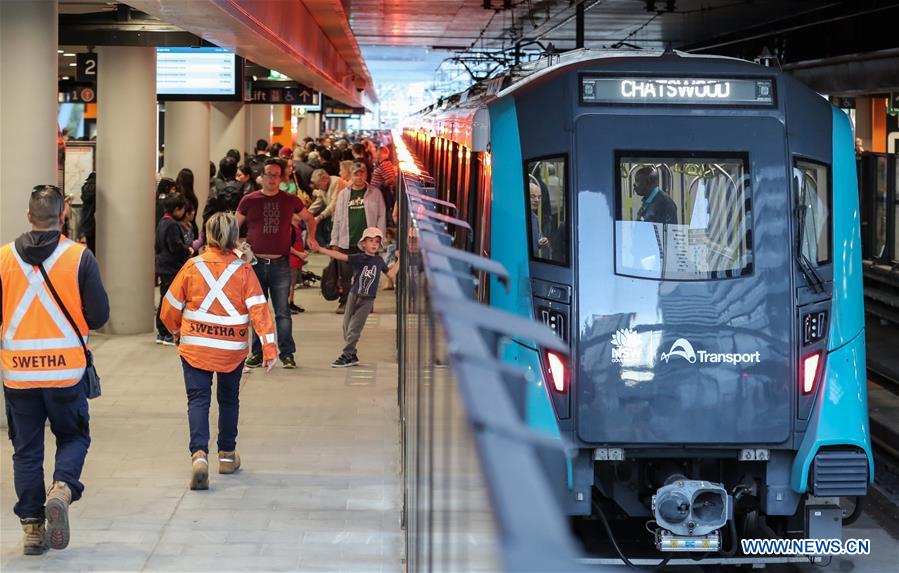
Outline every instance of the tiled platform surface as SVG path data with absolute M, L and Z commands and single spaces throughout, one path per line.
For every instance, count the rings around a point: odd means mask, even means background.
M 393 291 L 381 292 L 358 349 L 364 367 L 339 370 L 328 367 L 341 349 L 340 316 L 334 314 L 336 303 L 325 302 L 316 288 L 297 290 L 297 302 L 308 311 L 294 317 L 294 335 L 298 345 L 297 370 L 255 371 L 243 377 L 238 447 L 244 467 L 235 475 L 221 476 L 212 471 L 210 491 L 196 492 L 188 490 L 190 467 L 185 393 L 177 349 L 154 345 L 152 335 L 94 338 L 104 395 L 91 403 L 92 442 L 83 477 L 87 488 L 83 499 L 71 507 L 72 540 L 68 549 L 36 557 L 22 557 L 21 530 L 11 508 L 15 500 L 12 482 L 11 447 L 7 439 L 0 440 L 0 490 L 0 571 L 17 571 L 400 571 L 402 546 L 399 522 L 399 430 L 396 400 L 395 313 Z M 52 476 L 54 442 L 48 428 L 46 474 Z M 211 451 L 215 453 L 216 417 L 213 403 Z M 325 259 L 318 255 L 311 266 L 320 270 Z

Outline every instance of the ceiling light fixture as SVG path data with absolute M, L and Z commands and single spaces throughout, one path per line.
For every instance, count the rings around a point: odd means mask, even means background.
M 64 53 L 64 51 L 60 49 L 59 50 L 58 48 L 57 53 L 60 54 Z
M 70 78 L 70 76 L 63 76 L 62 75 L 61 80 L 69 80 Z
M 77 54 L 73 53 L 70 53 L 66 52 L 68 53 L 63 53 L 63 56 L 68 57 L 73 57 Z
M 75 63 L 70 63 L 69 66 L 71 67 L 75 67 L 78 65 Z

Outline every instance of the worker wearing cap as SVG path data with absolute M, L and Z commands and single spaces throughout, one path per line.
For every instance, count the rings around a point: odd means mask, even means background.
M 360 253 L 359 243 L 366 228 L 374 227 L 380 230 L 382 237 L 386 230 L 386 209 L 383 196 L 379 189 L 367 183 L 367 168 L 364 162 L 355 161 L 351 171 L 351 184 L 338 194 L 333 216 L 333 226 L 331 240 L 331 247 L 347 255 Z M 341 267 L 340 279 L 341 293 L 337 314 L 344 314 L 353 274 L 352 267 L 345 263 Z
M 207 249 L 203 254 L 188 260 L 174 279 L 162 302 L 161 319 L 179 343 L 187 393 L 190 436 L 189 449 L 192 460 L 191 489 L 208 489 L 208 471 L 209 413 L 213 373 L 217 374 L 217 399 L 219 407 L 219 429 L 217 441 L 220 474 L 233 474 L 240 466 L 240 458 L 236 451 L 240 382 L 248 347 L 248 335 L 251 322 L 262 343 L 262 363 L 269 372 L 276 362 L 278 349 L 275 343 L 274 324 L 260 284 L 252 267 L 236 254 L 239 228 L 235 216 L 230 213 L 217 213 L 205 223 Z
M 87 363 L 86 347 L 89 330 L 101 327 L 109 319 L 109 305 L 96 260 L 90 251 L 60 234 L 66 214 L 65 199 L 59 188 L 51 185 L 34 187 L 30 197 L 28 215 L 32 230 L 0 249 L 0 353 L 9 434 L 14 449 L 13 470 L 17 502 L 14 509 L 25 531 L 23 547 L 25 555 L 41 555 L 47 548 L 64 549 L 70 540 L 68 506 L 81 497 L 84 487 L 80 479 L 90 441 L 86 373 Z M 45 423 L 48 419 L 57 443 L 53 481 L 49 494 L 45 488 L 43 467 Z

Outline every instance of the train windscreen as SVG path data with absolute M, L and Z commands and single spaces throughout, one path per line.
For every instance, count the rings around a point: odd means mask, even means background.
M 739 277 L 752 273 L 751 217 L 751 194 L 746 157 L 659 156 L 634 154 L 618 156 L 617 213 L 615 229 L 615 261 L 617 274 L 645 278 L 668 280 L 710 280 Z
M 802 228 L 802 252 L 811 264 L 822 265 L 830 262 L 831 238 L 830 195 L 828 191 L 829 179 L 826 166 L 809 161 L 797 160 L 794 165 L 793 175 L 795 191 L 797 195 L 797 202 L 804 210 L 804 224 Z

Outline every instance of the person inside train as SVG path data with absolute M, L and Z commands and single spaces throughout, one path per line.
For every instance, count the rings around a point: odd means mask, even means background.
M 549 258 L 549 253 L 551 249 L 551 242 L 545 231 L 540 215 L 541 206 L 544 202 L 543 197 L 543 189 L 538 179 L 533 175 L 529 175 L 529 198 L 531 225 L 531 247 L 533 256 L 543 258 Z
M 674 202 L 659 186 L 659 171 L 650 165 L 639 169 L 635 174 L 633 192 L 643 199 L 635 220 L 654 223 L 671 224 L 677 224 L 677 208 Z

